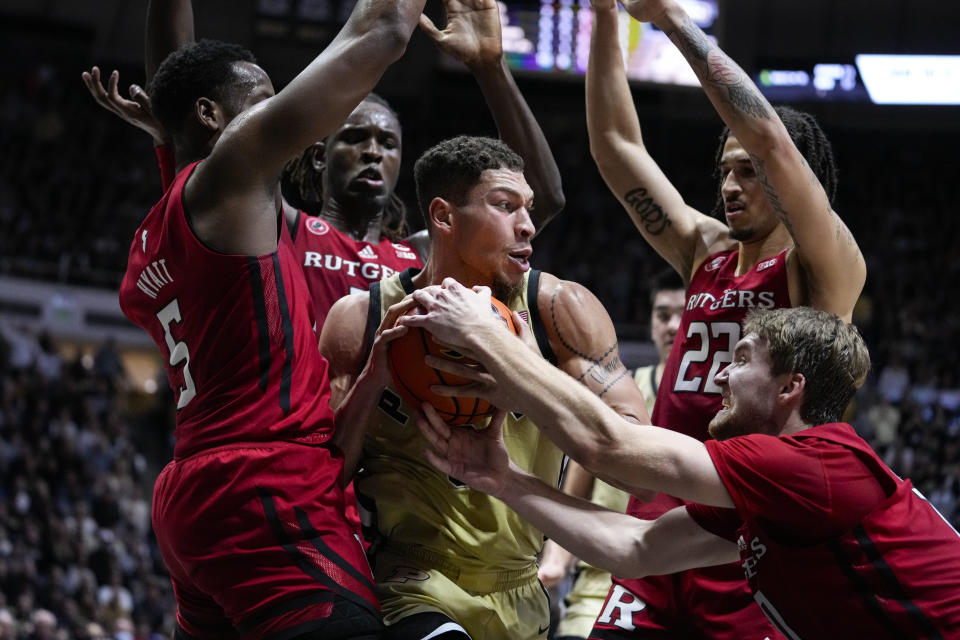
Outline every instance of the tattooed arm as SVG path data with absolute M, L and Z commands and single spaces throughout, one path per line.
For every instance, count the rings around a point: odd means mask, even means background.
M 558 368 L 590 390 L 623 419 L 641 429 L 650 424 L 644 397 L 619 358 L 619 346 L 612 321 L 599 300 L 587 289 L 578 283 L 562 280 L 543 272 L 538 297 L 538 306 L 550 345 L 557 359 Z M 596 476 L 619 488 L 636 494 L 643 499 L 651 499 L 653 494 L 636 485 L 626 484 L 618 478 L 608 476 L 602 470 L 592 469 Z
M 615 0 L 592 0 L 595 16 L 586 80 L 586 113 L 591 152 L 601 174 L 647 241 L 687 282 L 694 269 L 707 255 L 731 245 L 724 224 L 689 207 L 648 152 L 643 140 L 640 124 L 626 77 L 618 36 L 618 12 Z
M 744 71 L 708 38 L 673 0 L 627 0 L 626 9 L 639 20 L 652 21 L 669 36 L 690 64 L 715 108 L 749 156 L 757 177 L 775 212 L 792 237 L 796 248 L 790 260 L 797 260 L 802 273 L 792 274 L 792 291 L 799 292 L 800 299 L 794 299 L 795 303 L 813 306 L 849 319 L 866 277 L 865 263 L 853 236 L 831 207 L 826 192 L 792 140 L 776 113 Z

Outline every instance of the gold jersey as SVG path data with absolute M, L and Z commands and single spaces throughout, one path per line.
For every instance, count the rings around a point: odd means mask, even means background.
M 356 479 L 356 489 L 364 516 L 373 515 L 373 522 L 365 523 L 374 526 L 388 547 L 425 547 L 432 557 L 442 558 L 461 571 L 520 570 L 530 567 L 542 546 L 544 535 L 500 501 L 470 488 L 440 472 L 425 459 L 423 452 L 428 445 L 415 423 L 415 409 L 406 403 L 391 384 L 384 391 L 367 427 L 361 467 Z M 559 484 L 564 456 L 526 417 L 509 413 L 504 426 L 504 440 L 511 457 L 516 464 L 550 484 Z M 368 345 L 387 308 L 413 291 L 412 269 L 383 280 L 371 287 L 368 327 Z M 504 304 L 525 318 L 538 339 L 542 356 L 553 359 L 536 306 L 539 272 L 531 271 L 525 276 L 521 293 Z

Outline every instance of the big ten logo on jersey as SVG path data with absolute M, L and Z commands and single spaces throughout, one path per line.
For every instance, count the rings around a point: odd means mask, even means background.
M 637 628 L 634 616 L 646 609 L 646 603 L 621 585 L 615 584 L 611 590 L 597 621 L 598 624 L 609 625 L 611 624 L 621 629 L 631 631 Z
M 390 583 L 405 583 L 410 581 L 425 582 L 430 578 L 430 574 L 414 567 L 402 566 L 393 566 L 387 577 L 383 579 L 383 582 Z
M 695 293 L 689 297 L 686 307 L 687 311 L 707 309 L 715 311 L 720 309 L 743 308 L 750 308 L 771 309 L 775 307 L 775 293 L 771 291 L 766 291 L 727 289 L 719 298 L 708 292 Z
M 770 268 L 777 264 L 777 259 L 778 258 L 775 257 L 762 261 L 758 263 L 755 269 L 756 272 L 760 272 Z
M 389 267 L 373 262 L 364 262 L 346 259 L 340 256 L 332 254 L 324 254 L 312 251 L 305 251 L 303 266 L 307 268 L 315 268 L 333 272 L 344 271 L 347 276 L 353 277 L 358 275 L 371 282 L 375 282 L 393 275 L 397 271 Z M 373 258 L 377 257 L 374 253 Z
M 165 286 L 172 283 L 174 280 L 167 267 L 165 257 L 152 262 L 142 269 L 137 281 L 137 287 L 152 299 L 156 299 L 161 289 Z
M 767 548 L 757 536 L 753 537 L 749 544 L 749 549 L 742 534 L 738 539 L 738 547 L 744 560 L 741 565 L 744 571 L 745 577 L 748 580 L 757 576 L 757 566 L 759 561 L 767 552 Z
M 401 259 L 418 260 L 418 257 L 411 247 L 398 243 L 391 243 L 396 252 L 397 257 Z

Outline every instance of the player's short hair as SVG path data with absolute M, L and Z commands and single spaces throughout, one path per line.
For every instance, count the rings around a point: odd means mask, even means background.
M 655 274 L 650 281 L 650 303 L 652 308 L 655 303 L 655 299 L 658 293 L 662 291 L 667 291 L 678 290 L 685 291 L 686 287 L 682 278 L 673 268 L 666 268 Z
M 432 232 L 429 220 L 429 206 L 434 197 L 440 197 L 458 205 L 463 204 L 470 189 L 480 181 L 481 174 L 486 170 L 506 169 L 520 172 L 524 170 L 524 160 L 501 140 L 487 137 L 459 136 L 441 142 L 423 153 L 414 165 L 414 174 L 418 204 L 427 226 L 428 233 Z
M 203 96 L 217 102 L 234 115 L 239 112 L 247 87 L 242 83 L 238 83 L 234 65 L 238 62 L 256 63 L 256 59 L 250 51 L 240 45 L 205 39 L 181 47 L 167 56 L 157 70 L 149 85 L 148 90 L 154 114 L 170 134 L 178 133 L 187 115 L 193 110 L 196 101 Z
M 293 200 L 299 202 L 302 208 L 307 203 L 315 203 L 322 208 L 324 200 L 323 178 L 327 163 L 316 169 L 314 161 L 318 152 L 315 146 L 311 145 L 300 155 L 289 161 L 285 167 L 283 178 L 285 183 L 295 190 L 296 196 Z M 394 191 L 384 209 L 381 221 L 381 234 L 393 242 L 399 242 L 410 234 L 406 217 L 407 211 L 405 203 Z M 371 91 L 360 103 L 369 102 L 385 108 L 395 118 L 400 134 L 400 118 L 386 99 Z
M 792 140 L 823 187 L 830 203 L 833 204 L 836 193 L 838 178 L 838 169 L 830 141 L 814 116 L 808 113 L 783 105 L 777 105 L 774 109 L 786 128 Z M 723 175 L 719 169 L 725 143 L 731 134 L 729 128 L 725 127 L 720 136 L 719 143 L 715 156 L 715 166 L 718 178 L 718 184 L 722 187 Z M 723 197 L 718 186 L 717 199 L 714 212 L 721 220 L 724 207 Z
M 805 422 L 815 425 L 839 421 L 856 391 L 862 384 L 870 368 L 869 352 L 857 328 L 834 315 L 808 307 L 796 307 L 771 310 L 752 310 L 746 317 L 743 324 L 743 335 L 756 334 L 766 345 L 769 352 L 773 374 L 800 373 L 805 377 L 805 392 L 800 414 Z

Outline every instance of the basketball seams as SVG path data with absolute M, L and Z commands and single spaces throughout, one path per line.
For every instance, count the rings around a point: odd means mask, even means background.
M 410 334 L 390 343 L 388 350 L 388 362 L 394 384 L 397 390 L 408 404 L 415 404 L 417 409 L 425 402 L 432 404 L 442 418 L 451 425 L 466 425 L 488 416 L 494 411 L 492 405 L 482 398 L 474 397 L 439 396 L 429 389 L 434 384 L 449 386 L 465 383 L 469 380 L 457 375 L 450 374 L 426 365 L 422 360 L 427 354 L 446 358 L 445 351 L 429 333 L 419 328 L 411 328 Z M 518 331 L 510 309 L 498 300 L 492 299 L 492 311 L 501 317 L 507 329 L 518 335 Z

